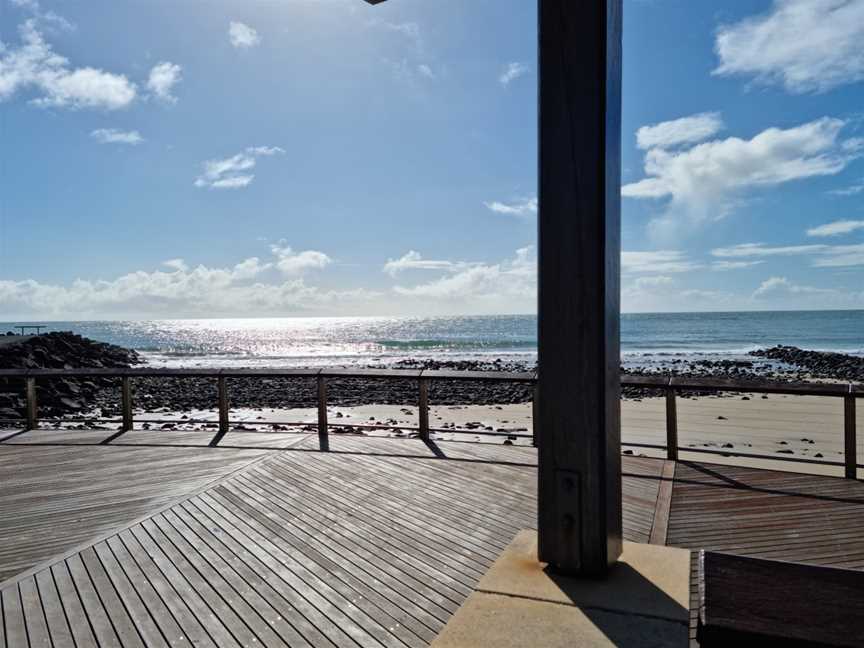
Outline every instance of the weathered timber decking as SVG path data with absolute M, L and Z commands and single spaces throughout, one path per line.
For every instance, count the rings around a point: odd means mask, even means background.
M 117 528 L 265 455 L 270 448 L 280 448 L 299 439 L 292 435 L 230 434 L 217 449 L 207 447 L 212 435 L 171 431 L 138 431 L 128 433 L 106 445 L 101 445 L 113 435 L 112 431 L 70 431 L 40 430 L 15 435 L 0 444 L 0 581 L 70 549 L 84 541 Z M 8 437 L 13 432 L 5 432 L 0 437 Z
M 421 646 L 429 643 L 518 530 L 536 526 L 536 450 L 525 447 L 331 435 L 331 453 L 317 452 L 317 438 L 294 435 L 231 433 L 212 449 L 208 433 L 136 431 L 100 445 L 112 432 L 37 431 L 19 435 L 0 444 L 4 488 L 0 489 L 0 569 L 18 574 L 2 584 L 0 646 L 316 645 L 337 646 Z M 623 456 L 624 530 L 628 540 L 720 549 L 744 554 L 864 568 L 864 484 L 852 480 Z

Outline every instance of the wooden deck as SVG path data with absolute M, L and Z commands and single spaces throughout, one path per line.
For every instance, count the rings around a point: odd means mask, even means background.
M 317 452 L 317 439 L 294 435 L 231 433 L 215 448 L 206 447 L 211 438 L 203 433 L 132 432 L 102 445 L 111 432 L 39 432 L 24 433 L 0 443 L 0 465 L 5 479 L 0 494 L 0 571 L 9 577 L 1 586 L 0 646 L 157 646 L 162 645 L 427 646 L 518 530 L 535 526 L 536 450 L 524 447 L 331 435 L 331 453 Z M 864 483 L 847 480 L 624 456 L 624 524 L 625 538 L 864 568 Z

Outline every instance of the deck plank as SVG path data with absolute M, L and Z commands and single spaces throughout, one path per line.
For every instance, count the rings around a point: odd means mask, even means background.
M 38 430 L 18 435 L 0 445 L 0 472 L 4 477 L 0 500 L 4 520 L 0 528 L 0 582 L 132 521 L 273 451 L 298 440 L 297 435 L 229 433 L 219 448 L 207 448 L 212 432 L 171 432 L 138 430 L 123 435 L 109 445 L 100 444 L 114 432 L 108 430 L 88 431 Z
M 125 645 L 422 646 L 430 642 L 519 529 L 536 526 L 536 449 L 524 447 L 446 442 L 428 445 L 418 440 L 332 435 L 330 453 L 317 452 L 315 437 L 285 450 L 257 447 L 259 460 L 231 474 L 196 453 L 186 458 L 208 476 L 224 475 L 208 487 L 192 493 L 179 485 L 173 505 L 150 502 L 150 513 L 120 525 L 88 547 L 59 558 L 49 569 L 11 581 L 1 591 L 7 638 L 32 627 L 31 641 L 50 635 L 55 645 L 64 645 L 73 633 L 79 646 L 118 643 L 117 634 Z M 680 461 L 673 472 L 668 461 L 627 455 L 623 457 L 624 529 L 627 540 L 645 542 L 663 535 L 656 513 L 667 515 L 666 544 L 864 569 L 864 484 L 852 480 Z M 149 461 L 158 462 L 158 452 L 177 453 L 177 448 L 77 446 L 16 446 L 16 452 L 48 453 L 55 471 L 71 470 L 85 521 L 98 495 L 82 476 L 88 452 L 98 471 L 123 471 L 133 455 L 118 452 L 154 452 Z M 0 504 L 19 511 L 31 493 L 16 485 Z M 40 511 L 42 525 L 61 512 L 60 504 L 46 501 Z M 20 549 L 31 531 L 21 527 Z M 184 463 L 165 458 L 172 471 Z M 47 489 L 38 496 L 48 501 L 54 496 Z M 43 606 L 44 618 L 30 612 Z M 226 448 L 211 452 L 250 452 Z

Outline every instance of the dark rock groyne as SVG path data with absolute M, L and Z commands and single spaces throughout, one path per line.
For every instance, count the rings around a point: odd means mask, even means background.
M 18 340 L 5 338 L 6 343 L 0 346 L 0 369 L 72 368 L 118 368 L 129 367 L 144 362 L 135 351 L 113 345 L 94 341 L 70 332 L 54 332 L 42 335 L 22 337 Z M 79 412 L 90 409 L 95 401 L 106 388 L 119 382 L 115 379 L 93 379 L 54 378 L 39 380 L 37 384 L 37 397 L 41 414 L 49 416 Z M 23 380 L 0 378 L 0 420 L 22 417 L 26 410 L 25 394 Z
M 774 347 L 750 352 L 751 356 L 775 360 L 804 370 L 810 378 L 825 379 L 840 381 L 864 382 L 864 358 L 841 353 L 805 350 L 792 346 L 785 346 L 779 345 Z
M 634 367 L 622 375 L 664 375 L 729 378 L 757 382 L 761 380 L 790 381 L 817 379 L 864 382 L 864 358 L 835 353 L 809 351 L 787 346 L 751 352 L 755 360 L 675 360 L 662 370 Z M 124 368 L 141 364 L 143 360 L 135 351 L 91 340 L 72 333 L 51 333 L 0 344 L 0 368 Z M 120 378 L 42 378 L 36 383 L 40 417 L 78 414 L 116 416 L 120 409 Z M 137 410 L 187 412 L 191 410 L 213 410 L 217 403 L 216 376 L 209 378 L 175 378 L 141 377 L 134 380 L 134 403 Z M 315 378 L 266 378 L 250 377 L 228 379 L 230 407 L 235 408 L 267 408 L 282 409 L 317 406 Z M 416 406 L 418 398 L 417 380 L 388 380 L 359 377 L 328 380 L 328 403 L 344 407 L 373 404 Z M 434 405 L 491 405 L 529 402 L 534 398 L 531 384 L 476 381 L 442 381 L 432 381 L 429 401 Z M 537 367 L 498 360 L 485 361 L 463 360 L 401 361 L 388 368 L 470 371 L 533 372 Z M 24 417 L 26 408 L 23 380 L 0 378 L 0 420 Z M 623 389 L 623 398 L 638 399 L 661 395 L 662 390 L 629 387 Z M 687 396 L 700 396 L 699 391 Z

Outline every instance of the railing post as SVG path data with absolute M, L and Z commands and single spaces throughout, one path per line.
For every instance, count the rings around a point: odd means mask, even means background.
M 219 422 L 219 430 L 220 434 L 224 434 L 228 432 L 229 426 L 228 401 L 226 378 L 220 375 L 217 380 L 218 390 Z
M 327 410 L 327 386 L 325 377 L 319 375 L 317 379 L 318 422 L 319 447 L 321 451 L 329 451 L 328 421 Z
M 537 448 L 538 444 L 539 430 L 539 381 L 534 384 L 533 392 L 532 411 L 532 445 Z
M 428 396 L 429 384 L 429 380 L 421 378 L 419 381 L 419 400 L 418 405 L 419 427 L 419 437 L 424 441 L 428 441 L 430 437 L 429 426 L 429 401 Z
M 845 477 L 851 479 L 857 479 L 857 444 L 856 421 L 856 401 L 853 391 L 853 387 L 850 383 L 849 388 L 849 392 L 844 398 L 844 445 Z
M 674 461 L 678 461 L 678 435 L 677 416 L 676 395 L 674 386 L 672 384 L 672 379 L 671 377 L 665 391 L 666 403 L 666 413 L 667 459 Z
M 38 427 L 36 381 L 34 377 L 28 377 L 25 379 L 26 383 L 26 404 L 27 408 L 26 429 L 29 430 L 33 430 Z
M 126 432 L 133 430 L 132 399 L 131 379 L 127 376 L 122 376 L 121 394 L 122 422 L 121 431 Z

